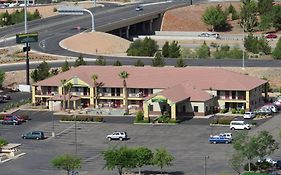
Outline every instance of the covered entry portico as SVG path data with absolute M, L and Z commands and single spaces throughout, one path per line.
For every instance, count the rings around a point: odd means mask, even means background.
M 144 118 L 148 119 L 151 113 L 153 114 L 157 114 L 162 115 L 166 112 L 168 113 L 172 120 L 173 119 L 178 119 L 177 115 L 179 112 L 184 113 L 188 112 L 186 111 L 187 107 L 186 106 L 188 102 L 188 100 L 173 101 L 169 99 L 163 95 L 159 94 L 157 94 L 155 95 L 150 97 L 145 100 L 143 105 L 144 117 Z M 179 108 L 179 106 L 182 106 L 182 108 Z M 179 109 L 182 109 L 180 112 Z

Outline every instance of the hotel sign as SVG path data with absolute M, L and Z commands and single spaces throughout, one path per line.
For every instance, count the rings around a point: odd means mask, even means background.
M 16 34 L 16 43 L 18 44 L 27 43 L 38 42 L 38 33 L 25 33 L 23 34 Z
M 157 96 L 159 97 L 155 96 L 157 97 L 152 98 L 152 102 L 167 102 L 167 99 L 162 97 Z

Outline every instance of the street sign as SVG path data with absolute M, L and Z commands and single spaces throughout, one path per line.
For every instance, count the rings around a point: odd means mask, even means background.
M 16 42 L 17 44 L 26 43 L 38 42 L 38 33 L 26 33 L 24 34 L 16 34 Z
M 62 6 L 58 8 L 58 10 L 59 14 L 70 15 L 83 15 L 84 13 L 83 8 L 82 8 L 78 6 Z

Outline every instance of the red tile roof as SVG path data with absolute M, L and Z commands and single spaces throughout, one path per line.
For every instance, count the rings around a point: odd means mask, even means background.
M 177 68 L 173 67 L 153 67 L 147 66 L 143 67 L 127 66 L 79 66 L 68 71 L 39 82 L 35 83 L 36 86 L 60 86 L 62 78 L 68 80 L 76 76 L 77 77 L 91 86 L 95 86 L 91 77 L 94 73 L 98 75 L 98 82 L 103 82 L 105 87 L 123 87 L 122 81 L 118 75 L 122 71 L 126 71 L 130 74 L 127 80 L 127 86 L 130 88 L 152 88 L 165 89 L 180 84 L 184 82 L 198 89 L 228 90 L 250 90 L 262 84 L 267 83 L 264 80 L 254 77 L 237 73 L 220 68 L 194 67 Z
M 199 89 L 198 89 L 187 83 L 183 83 L 166 89 L 160 92 L 159 94 L 164 96 L 168 99 L 175 103 L 178 102 L 182 101 L 186 99 L 190 98 L 190 101 L 206 101 L 212 98 L 211 94 L 208 93 Z

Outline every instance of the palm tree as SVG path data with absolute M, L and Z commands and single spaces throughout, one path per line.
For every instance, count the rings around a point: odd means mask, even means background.
M 92 79 L 94 82 L 94 101 L 95 99 L 94 103 L 94 107 L 96 108 L 98 104 L 97 101 L 97 92 L 98 82 L 97 84 L 98 75 L 94 74 L 92 75 Z
M 62 90 L 64 98 L 63 101 L 63 108 L 65 111 L 66 107 L 66 103 L 65 105 L 66 99 L 66 92 L 65 94 L 66 90 L 65 84 L 67 80 L 66 79 L 62 79 L 64 80 L 61 80 Z
M 119 73 L 119 76 L 122 80 L 123 78 L 123 93 L 124 93 L 123 95 L 124 99 L 125 113 L 127 114 L 129 113 L 128 108 L 128 103 L 127 94 L 128 96 L 127 91 L 126 79 L 129 77 L 129 73 L 125 71 L 123 71 Z
M 71 89 L 73 86 L 74 85 L 70 82 L 68 82 L 65 86 L 67 90 L 68 94 L 68 111 L 70 114 L 70 95 Z

